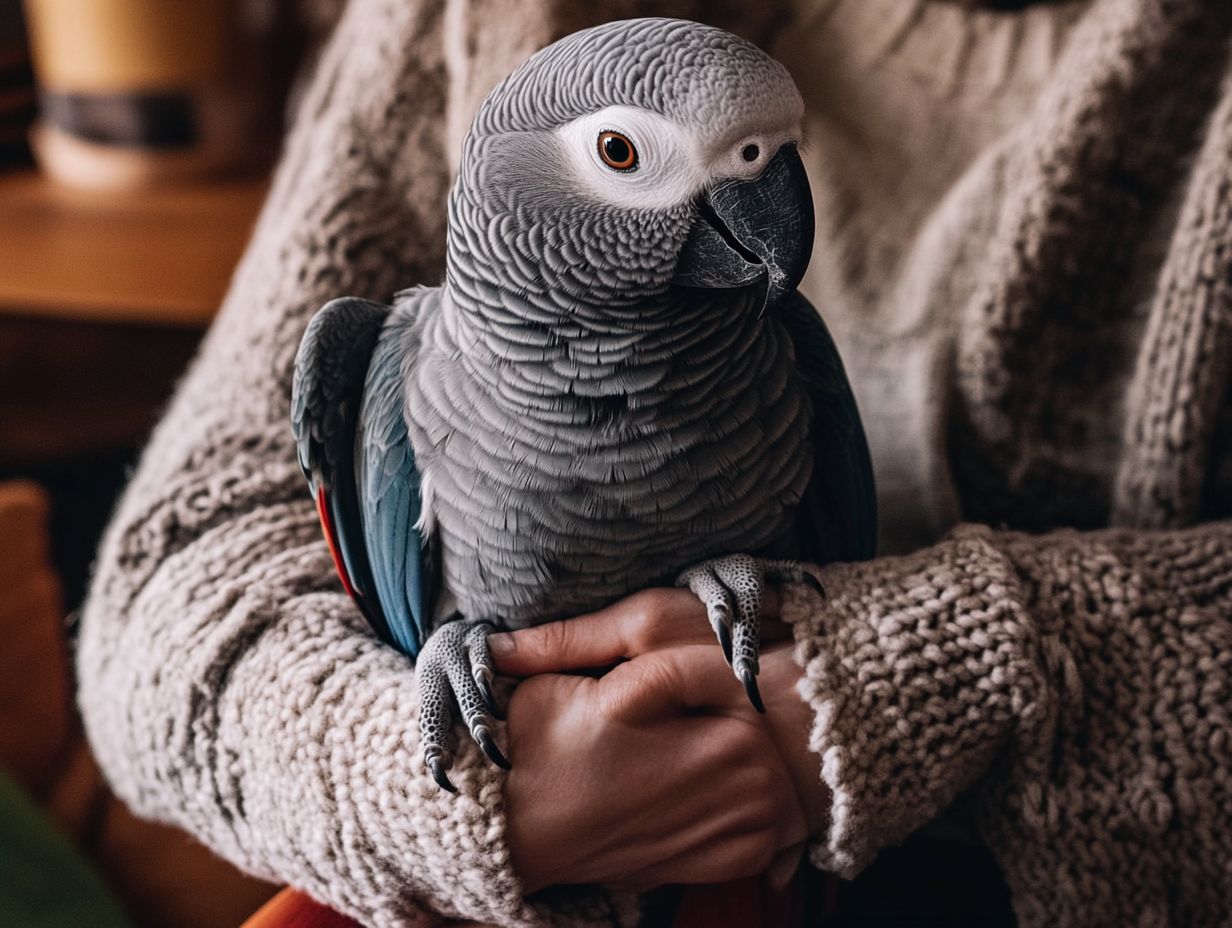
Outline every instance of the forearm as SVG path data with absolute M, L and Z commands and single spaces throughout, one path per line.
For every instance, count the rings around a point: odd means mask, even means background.
M 806 832 L 810 837 L 824 834 L 830 820 L 830 794 L 825 782 L 819 778 L 818 756 L 810 749 L 809 734 L 815 722 L 815 711 L 810 703 L 802 699 L 799 691 L 802 678 L 801 669 L 792 657 L 790 644 L 784 641 L 763 646 L 760 660 L 759 687 L 767 711 L 761 717 L 790 774 L 804 814 Z M 796 593 L 787 591 L 787 596 L 794 601 Z
M 80 699 L 88 734 L 115 789 L 141 813 L 178 823 L 242 867 L 304 888 L 374 925 L 414 924 L 422 906 L 486 921 L 521 923 L 552 918 L 525 905 L 507 864 L 498 778 L 473 774 L 469 751 L 458 762 L 462 798 L 423 793 L 430 781 L 418 763 L 417 701 L 412 670 L 403 659 L 376 643 L 338 587 L 295 456 L 288 420 L 291 365 L 300 335 L 314 309 L 341 293 L 387 298 L 395 289 L 439 276 L 447 173 L 439 155 L 445 106 L 440 4 L 362 0 L 351 4 L 304 103 L 263 215 L 215 327 L 149 446 L 104 540 L 83 619 L 79 655 Z
M 784 593 L 783 618 L 795 626 L 797 663 L 803 670 L 798 691 L 813 712 L 808 741 L 816 771 L 832 797 L 827 827 L 811 851 L 815 865 L 845 876 L 854 876 L 886 845 L 897 843 L 937 814 L 984 771 L 1015 730 L 1033 723 L 1046 692 L 1036 658 L 1035 631 L 1023 610 L 1024 594 L 1010 561 L 980 536 L 947 542 L 911 556 L 824 568 L 820 574 L 827 596 L 824 603 L 807 587 L 791 586 Z
M 118 620 L 105 598 L 93 597 L 85 619 L 79 656 L 82 713 L 101 762 L 116 789 L 138 812 L 180 825 L 245 869 L 308 889 L 343 910 L 374 924 L 413 924 L 419 905 L 472 918 L 533 921 L 508 866 L 499 780 L 469 751 L 461 757 L 458 780 L 464 794 L 454 799 L 435 790 L 418 760 L 417 695 L 412 672 L 403 659 L 366 634 L 352 605 L 336 588 L 310 505 L 301 495 L 295 503 L 267 503 L 221 521 L 157 565 Z M 288 466 L 287 483 L 301 480 Z
M 92 743 L 115 790 L 141 814 L 179 825 L 246 870 L 299 887 L 369 925 L 410 925 L 430 911 L 503 924 L 612 924 L 609 900 L 601 893 L 575 892 L 570 900 L 528 905 L 509 864 L 501 776 L 467 743 L 454 768 L 460 796 L 438 790 L 419 760 L 418 689 L 406 660 L 371 637 L 349 599 L 340 592 L 297 468 L 264 462 L 265 473 L 280 474 L 295 501 L 267 503 L 210 492 L 211 475 L 203 473 L 182 487 L 205 525 L 195 539 L 159 560 L 123 608 L 96 589 L 84 616 L 78 660 L 82 711 Z M 99 577 L 133 579 L 119 550 L 105 547 Z M 234 505 L 230 519 L 209 511 Z M 136 539 L 146 534 L 134 523 L 126 534 Z M 250 460 L 237 462 L 238 471 L 258 465 Z
M 1080 924 L 1094 902 L 1117 902 L 1108 912 L 1150 903 L 1170 872 L 1206 900 L 1222 884 L 1212 869 L 1218 853 L 1201 860 L 1197 848 L 1227 842 L 1232 804 L 1223 770 L 1232 733 L 1228 711 L 1232 598 L 1232 526 L 1213 524 L 1179 532 L 1061 532 L 1039 537 L 969 528 L 912 556 L 823 569 L 826 602 L 801 589 L 789 590 L 783 616 L 795 622 L 802 694 L 815 713 L 809 740 L 824 784 L 833 792 L 833 815 L 812 856 L 817 864 L 851 876 L 883 846 L 899 841 L 945 808 L 961 791 L 975 787 L 984 834 L 1002 861 L 1024 924 Z M 1087 872 L 1081 885 L 1064 876 L 1071 864 Z
M 1153 918 L 1178 924 L 1223 924 L 1232 919 L 1232 886 L 1226 866 L 1232 855 L 1232 711 L 1232 523 L 1213 523 L 1179 531 L 1056 533 L 1043 545 L 1025 536 L 1008 536 L 1005 548 L 1022 572 L 1039 633 L 1041 662 L 1050 695 L 1041 724 L 981 790 L 980 826 L 1007 874 L 1023 924 L 1090 924 L 1095 911 L 1126 924 Z

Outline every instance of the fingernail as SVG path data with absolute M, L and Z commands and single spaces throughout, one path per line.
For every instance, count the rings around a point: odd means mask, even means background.
M 513 635 L 508 633 L 496 633 L 488 636 L 487 642 L 490 653 L 495 657 L 509 657 L 516 651 L 516 645 Z

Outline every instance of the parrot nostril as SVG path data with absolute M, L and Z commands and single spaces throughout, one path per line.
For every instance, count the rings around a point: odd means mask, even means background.
M 745 161 L 751 163 L 757 160 L 760 154 L 760 148 L 755 144 L 749 144 L 744 147 L 742 151 L 742 156 Z

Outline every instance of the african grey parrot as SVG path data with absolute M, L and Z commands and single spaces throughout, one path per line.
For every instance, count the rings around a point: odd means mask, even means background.
M 674 580 L 701 598 L 723 650 L 756 707 L 762 582 L 805 579 L 799 559 L 820 563 L 870 557 L 874 549 L 875 503 L 869 455 L 855 403 L 835 346 L 815 310 L 795 291 L 809 260 L 814 230 L 811 194 L 799 153 L 803 101 L 786 69 L 752 45 L 716 28 L 672 19 L 637 19 L 580 31 L 533 55 L 490 93 L 471 127 L 448 207 L 447 273 L 443 286 L 400 292 L 392 307 L 352 298 L 333 300 L 312 319 L 297 354 L 292 415 L 298 453 L 345 586 L 380 637 L 417 662 L 424 761 L 438 783 L 451 791 L 449 730 L 455 704 L 476 741 L 496 764 L 508 765 L 492 737 L 494 708 L 487 634 L 590 612 L 639 589 Z

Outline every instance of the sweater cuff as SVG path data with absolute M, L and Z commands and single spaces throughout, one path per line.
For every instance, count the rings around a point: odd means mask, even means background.
M 900 841 L 940 812 L 984 771 L 1017 729 L 1038 714 L 1037 695 L 1041 690 L 1033 628 L 1024 611 L 1024 590 L 1011 562 L 992 543 L 994 536 L 985 529 L 964 528 L 936 546 L 906 556 L 824 567 L 817 573 L 826 595 L 797 584 L 784 590 L 783 619 L 793 625 L 796 639 L 795 657 L 804 672 L 797 690 L 815 713 L 808 747 L 819 756 L 821 777 L 833 796 L 828 828 L 809 849 L 814 866 L 851 879 L 873 859 L 880 848 Z

